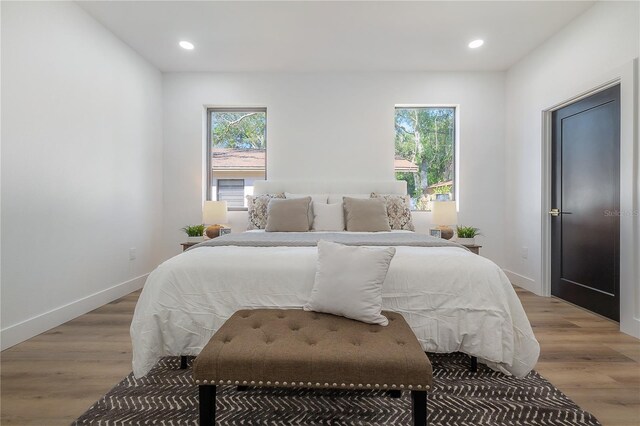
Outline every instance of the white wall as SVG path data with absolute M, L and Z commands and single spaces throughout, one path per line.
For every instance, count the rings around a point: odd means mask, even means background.
M 165 232 L 164 257 L 179 253 L 179 243 L 184 237 L 179 230 L 184 224 L 200 222 L 203 195 L 205 106 L 265 106 L 268 111 L 267 174 L 269 179 L 330 180 L 348 180 L 357 181 L 394 179 L 394 105 L 399 104 L 459 104 L 460 130 L 459 222 L 481 228 L 484 235 L 481 239 L 484 254 L 501 265 L 503 258 L 503 213 L 501 207 L 504 201 L 504 73 L 498 73 L 236 73 L 172 73 L 164 75 L 164 226 Z M 236 231 L 246 227 L 246 214 L 234 212 L 229 217 Z M 430 213 L 417 213 L 416 218 L 418 230 L 426 232 L 429 226 Z
M 622 187 L 626 192 L 621 195 L 631 201 L 626 207 L 638 209 L 638 191 L 637 172 L 638 158 L 637 135 L 634 141 L 634 123 L 638 121 L 637 111 L 633 112 L 634 97 L 637 104 L 637 70 L 631 61 L 639 56 L 640 35 L 639 30 L 640 14 L 638 2 L 598 2 L 559 33 L 552 37 L 508 71 L 506 82 L 506 205 L 505 268 L 511 271 L 510 277 L 521 285 L 539 294 L 543 294 L 542 253 L 542 223 L 544 212 L 542 207 L 542 136 L 541 115 L 542 111 L 561 103 L 612 79 L 625 76 L 622 82 L 623 149 L 622 162 L 623 176 Z M 632 317 L 640 317 L 638 306 L 640 279 L 632 267 L 621 279 L 623 302 L 636 300 L 635 309 L 622 308 L 621 329 L 636 335 L 640 334 L 639 322 Z M 640 256 L 638 245 L 640 230 L 637 217 L 623 217 L 622 255 L 628 262 L 637 263 Z M 528 247 L 529 253 L 528 259 L 521 259 L 521 247 Z
M 459 104 L 459 222 L 482 228 L 483 254 L 512 272 L 510 276 L 531 290 L 541 293 L 541 111 L 589 88 L 638 56 L 638 3 L 600 2 L 509 70 L 505 73 L 179 73 L 162 75 L 72 3 L 2 3 L 2 304 L 2 344 L 3 348 L 100 305 L 141 285 L 145 275 L 161 260 L 179 252 L 183 225 L 200 222 L 203 195 L 205 106 L 266 106 L 268 110 L 268 177 L 272 179 L 381 180 L 393 178 L 393 109 L 396 104 Z M 417 229 L 424 232 L 430 227 L 430 213 L 415 213 Z M 246 225 L 246 213 L 232 212 L 229 217 L 237 231 Z M 632 256 L 639 257 L 637 217 L 633 226 Z M 640 292 L 635 292 L 635 315 L 640 317 Z M 129 247 L 137 247 L 137 260 L 129 261 Z M 521 247 L 529 247 L 528 260 L 520 258 Z M 634 183 L 635 208 L 638 204 L 638 183 Z M 634 152 L 637 178 L 638 149 Z
M 2 124 L 2 209 L 1 316 L 3 349 L 121 296 L 142 285 L 145 276 L 158 262 L 157 242 L 162 222 L 162 75 L 72 2 L 2 2 L 1 34 L 2 74 L 1 78 Z M 137 248 L 137 260 L 129 261 L 130 247 Z

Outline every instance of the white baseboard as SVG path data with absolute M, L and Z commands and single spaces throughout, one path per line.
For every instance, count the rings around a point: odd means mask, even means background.
M 144 284 L 146 279 L 149 274 L 145 274 L 88 296 L 8 327 L 4 328 L 0 331 L 0 344 L 1 350 L 6 349 L 53 328 L 137 290 L 141 288 Z
M 542 290 L 540 286 L 532 279 L 516 273 L 506 269 L 502 270 L 514 286 L 515 285 L 531 292 L 537 295 L 542 296 Z

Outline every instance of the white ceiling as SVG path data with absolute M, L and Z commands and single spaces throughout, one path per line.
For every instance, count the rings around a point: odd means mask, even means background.
M 429 2 L 277 2 L 263 1 L 259 2 L 123 1 L 81 1 L 80 5 L 106 27 L 164 72 L 185 71 L 348 71 L 353 70 L 382 71 L 431 70 L 505 70 L 592 5 L 592 1 Z M 485 46 L 475 50 L 467 48 L 468 42 L 477 38 L 485 39 Z M 186 51 L 177 46 L 180 40 L 188 40 L 195 44 L 195 51 Z

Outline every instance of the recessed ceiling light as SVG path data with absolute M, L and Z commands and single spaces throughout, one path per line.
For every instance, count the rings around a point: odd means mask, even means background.
M 191 42 L 187 41 L 180 41 L 179 44 L 183 49 L 189 50 L 193 50 L 194 49 L 194 45 Z
M 483 45 L 484 43 L 485 42 L 481 39 L 477 39 L 472 41 L 468 44 L 468 47 L 474 49 L 479 47 Z

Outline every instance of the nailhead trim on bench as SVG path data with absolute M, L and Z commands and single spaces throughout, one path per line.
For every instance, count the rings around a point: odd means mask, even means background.
M 369 389 L 373 387 L 376 389 L 397 389 L 402 390 L 406 388 L 410 390 L 416 389 L 421 390 L 426 390 L 430 389 L 430 385 L 415 385 L 417 386 L 410 385 L 406 386 L 402 384 L 398 385 L 394 384 L 389 385 L 385 384 L 352 384 L 341 383 L 339 386 L 343 388 L 347 387 L 352 388 L 361 388 L 365 387 Z M 303 382 L 282 382 L 282 386 L 316 387 L 323 388 L 330 388 L 329 383 L 317 383 L 307 382 L 306 384 Z M 216 381 L 210 380 L 195 380 L 195 384 L 209 384 L 213 385 L 217 384 L 222 385 L 226 384 L 231 386 L 231 384 L 240 385 L 241 381 L 223 380 Z M 255 385 L 256 381 L 242 381 L 242 385 Z M 266 384 L 261 381 L 257 383 L 260 387 L 264 385 L 270 386 L 271 382 L 267 380 Z M 338 387 L 338 383 L 333 383 L 331 387 L 335 388 Z M 272 384 L 279 386 L 281 382 L 276 381 Z

